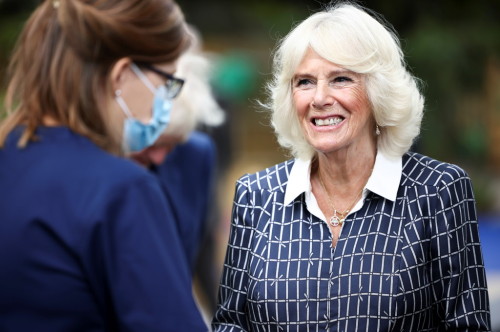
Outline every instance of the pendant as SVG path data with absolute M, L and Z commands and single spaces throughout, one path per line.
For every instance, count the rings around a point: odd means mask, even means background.
M 343 219 L 340 219 L 339 216 L 338 217 L 336 213 L 330 218 L 330 221 L 329 221 L 332 226 L 336 227 L 343 224 Z

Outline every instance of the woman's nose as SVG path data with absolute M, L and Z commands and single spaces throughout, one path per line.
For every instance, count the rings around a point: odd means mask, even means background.
M 312 102 L 312 107 L 320 109 L 331 106 L 335 103 L 335 99 L 327 83 L 323 81 L 318 81 L 316 87 Z

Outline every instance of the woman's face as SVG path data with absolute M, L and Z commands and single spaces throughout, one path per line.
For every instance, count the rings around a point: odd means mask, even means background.
M 315 150 L 326 154 L 344 151 L 359 151 L 374 145 L 375 140 L 374 129 L 374 121 L 370 104 L 366 92 L 364 77 L 360 74 L 347 70 L 332 63 L 321 57 L 313 50 L 309 49 L 296 70 L 292 79 L 292 86 L 293 100 L 304 136 L 308 142 Z
M 149 89 L 145 84 L 133 71 L 129 66 L 126 75 L 126 80 L 122 86 L 122 96 L 131 112 L 133 117 L 144 123 L 148 123 L 152 116 L 152 108 L 154 97 L 154 92 Z M 140 68 L 142 72 L 155 88 L 165 84 L 165 78 L 156 73 L 145 68 Z M 172 74 L 175 72 L 176 67 L 176 63 L 166 63 L 164 64 L 155 64 L 155 68 L 159 69 L 167 73 Z

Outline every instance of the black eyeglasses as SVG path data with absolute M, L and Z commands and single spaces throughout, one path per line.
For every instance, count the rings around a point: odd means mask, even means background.
M 182 88 L 185 81 L 182 79 L 174 76 L 157 68 L 152 65 L 148 63 L 137 63 L 138 66 L 144 68 L 153 72 L 161 76 L 166 79 L 165 85 L 167 92 L 167 97 L 172 99 L 176 97 L 180 92 Z

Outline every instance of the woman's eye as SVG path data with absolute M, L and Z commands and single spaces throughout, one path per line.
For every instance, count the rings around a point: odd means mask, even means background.
M 297 87 L 306 86 L 312 83 L 313 82 L 309 79 L 298 79 L 297 81 L 296 79 L 296 82 L 295 86 Z
M 354 81 L 349 77 L 345 76 L 338 76 L 340 77 L 336 77 L 333 81 L 336 83 L 343 83 L 350 82 Z
M 351 77 L 345 76 L 337 76 L 339 77 L 334 77 L 331 81 L 331 86 L 334 87 L 340 88 L 347 87 L 353 84 L 354 82 L 354 81 Z

